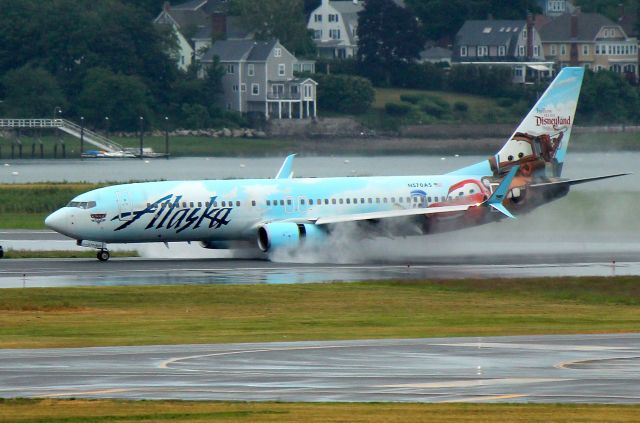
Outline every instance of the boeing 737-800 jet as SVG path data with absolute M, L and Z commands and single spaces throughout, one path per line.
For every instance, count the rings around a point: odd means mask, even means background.
M 384 226 L 380 222 L 393 221 L 394 235 L 421 234 L 457 229 L 491 222 L 525 212 L 567 194 L 571 185 L 616 176 L 612 175 L 578 180 L 560 178 L 566 154 L 583 77 L 585 69 L 573 67 L 561 71 L 499 152 L 485 161 L 442 175 L 380 177 L 293 178 L 293 155 L 287 157 L 275 179 L 172 181 L 137 183 L 107 187 L 84 193 L 46 218 L 45 224 L 54 230 L 77 240 L 79 245 L 97 249 L 97 258 L 102 261 L 109 260 L 108 243 L 129 243 L 199 241 L 206 248 L 227 248 L 237 242 L 254 242 L 260 250 L 296 249 L 311 245 L 321 249 L 333 229 L 348 222 L 356 222 L 362 230 L 363 237 L 378 233 Z

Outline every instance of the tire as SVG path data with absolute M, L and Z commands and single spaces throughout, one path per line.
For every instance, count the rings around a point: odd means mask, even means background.
M 109 260 L 110 256 L 110 255 L 109 251 L 105 250 L 101 250 L 97 252 L 97 259 L 102 262 L 105 262 Z

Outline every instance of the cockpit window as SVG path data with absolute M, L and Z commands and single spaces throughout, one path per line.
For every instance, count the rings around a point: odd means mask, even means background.
M 68 207 L 84 209 L 90 209 L 96 207 L 96 203 L 95 201 L 81 202 L 76 201 L 72 201 L 66 205 Z

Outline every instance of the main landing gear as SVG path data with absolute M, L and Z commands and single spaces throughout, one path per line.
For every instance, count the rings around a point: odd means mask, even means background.
M 110 254 L 108 250 L 104 249 L 100 249 L 97 253 L 97 259 L 102 262 L 105 262 L 109 260 L 110 256 Z

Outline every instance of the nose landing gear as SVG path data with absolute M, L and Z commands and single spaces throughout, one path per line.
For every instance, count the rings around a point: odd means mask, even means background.
M 102 262 L 105 262 L 109 260 L 110 256 L 110 254 L 108 250 L 104 249 L 100 249 L 97 253 L 97 259 Z

